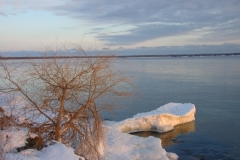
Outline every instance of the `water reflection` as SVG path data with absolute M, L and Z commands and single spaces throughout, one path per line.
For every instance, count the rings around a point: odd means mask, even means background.
M 183 141 L 179 141 L 177 138 L 178 135 L 183 134 L 187 134 L 195 131 L 195 121 L 194 121 L 192 122 L 191 122 L 175 126 L 174 129 L 174 130 L 164 133 L 153 132 L 151 131 L 141 132 L 131 133 L 134 135 L 142 137 L 155 136 L 153 137 L 160 138 L 162 141 L 162 146 L 165 147 L 169 146 L 175 143 L 180 143 Z

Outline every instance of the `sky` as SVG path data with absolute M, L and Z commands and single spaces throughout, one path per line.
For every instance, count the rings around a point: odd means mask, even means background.
M 62 43 L 73 44 L 80 44 L 84 45 L 93 44 L 99 49 L 107 49 L 120 54 L 167 54 L 190 53 L 233 53 L 240 52 L 240 0 L 148 0 L 66 0 L 0 0 L 0 52 L 4 53 L 28 51 L 36 51 L 50 45 L 58 40 Z

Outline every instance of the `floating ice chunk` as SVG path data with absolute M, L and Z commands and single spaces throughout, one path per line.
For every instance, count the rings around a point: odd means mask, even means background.
M 173 129 L 175 125 L 182 124 L 195 120 L 195 115 L 196 109 L 194 104 L 188 103 L 183 104 L 179 103 L 169 103 L 155 110 L 149 112 L 141 113 L 140 113 L 136 115 L 131 118 L 115 123 L 109 125 L 113 126 L 122 132 L 129 133 L 137 132 L 142 131 L 149 131 L 162 132 L 166 132 Z
M 170 114 L 178 116 L 185 116 L 192 113 L 190 112 L 193 111 L 194 111 L 195 114 L 195 105 L 190 103 L 183 103 L 185 104 L 179 103 L 169 103 L 162 106 L 161 106 L 155 110 L 149 112 L 139 113 L 134 116 L 134 118 L 141 117 L 149 116 L 153 115 L 166 114 Z

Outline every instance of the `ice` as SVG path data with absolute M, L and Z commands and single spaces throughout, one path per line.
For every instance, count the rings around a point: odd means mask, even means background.
M 159 138 L 155 138 L 151 136 L 146 138 L 139 137 L 132 135 L 126 133 L 141 131 L 150 131 L 165 132 L 171 130 L 176 125 L 186 123 L 195 120 L 195 114 L 196 110 L 195 105 L 188 103 L 183 104 L 179 103 L 169 103 L 154 110 L 149 112 L 140 113 L 130 118 L 119 122 L 107 121 L 108 128 L 107 143 L 105 157 L 106 160 L 112 160 L 110 159 L 119 160 L 125 159 L 128 160 L 136 160 L 134 159 L 143 160 L 149 159 L 154 160 L 175 160 L 179 157 L 174 153 L 167 152 L 163 149 L 161 145 L 161 141 Z
M 177 125 L 186 123 L 195 120 L 195 115 L 196 109 L 194 104 L 188 103 L 183 104 L 179 103 L 169 103 L 163 106 L 162 106 L 155 110 L 149 112 L 141 113 L 136 114 L 133 118 L 131 118 L 118 122 L 113 123 L 113 122 L 108 124 L 112 126 L 116 127 L 119 131 L 127 133 L 130 133 L 142 131 L 153 131 L 163 133 L 161 132 L 166 132 L 171 130 Z
M 168 153 L 162 148 L 161 144 L 161 140 L 158 138 L 150 137 L 152 136 L 145 138 L 139 137 L 125 133 L 120 132 L 120 131 L 113 127 L 108 127 L 107 143 L 105 156 L 104 159 L 107 160 L 175 160 L 179 157 L 176 154 L 172 153 Z
M 165 132 L 173 129 L 175 125 L 186 123 L 195 120 L 195 114 L 196 110 L 195 105 L 188 103 L 183 104 L 179 103 L 169 103 L 152 111 L 143 113 L 139 113 L 131 118 L 118 122 L 108 121 L 105 125 L 107 134 L 105 148 L 101 146 L 104 152 L 102 157 L 106 160 L 144 160 L 148 159 L 153 160 L 175 160 L 179 157 L 174 153 L 167 152 L 162 147 L 160 139 L 151 136 L 146 138 L 138 137 L 127 133 L 142 131 L 148 131 Z M 19 159 L 26 160 L 66 160 L 64 159 L 72 160 L 85 159 L 73 153 L 75 149 L 65 146 L 64 144 L 56 142 L 53 144 L 49 145 L 40 151 L 33 149 L 25 150 L 17 153 L 15 148 L 23 146 L 26 142 L 26 138 L 30 136 L 35 136 L 23 129 L 10 129 L 0 130 L 0 136 L 2 143 L 1 142 L 0 147 L 5 153 L 4 158 L 7 160 L 15 160 Z M 4 114 L 17 116 L 22 122 L 27 117 L 22 117 L 16 110 L 16 108 L 23 108 L 26 104 L 20 96 L 16 100 L 6 103 L 0 104 L 0 108 L 4 109 Z

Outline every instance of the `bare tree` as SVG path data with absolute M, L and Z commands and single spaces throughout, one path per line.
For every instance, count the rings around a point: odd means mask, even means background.
M 25 116 L 28 122 L 22 122 L 17 124 L 28 128 L 30 132 L 36 133 L 44 143 L 50 140 L 55 140 L 65 144 L 74 146 L 79 154 L 81 154 L 90 159 L 101 159 L 101 149 L 104 144 L 103 118 L 99 115 L 101 110 L 106 110 L 112 107 L 111 103 L 107 103 L 115 97 L 124 96 L 128 95 L 126 91 L 129 83 L 125 77 L 115 69 L 111 57 L 101 56 L 94 58 L 89 58 L 83 49 L 79 48 L 77 56 L 85 56 L 85 58 L 59 58 L 59 54 L 55 51 L 47 49 L 46 55 L 53 57 L 50 59 L 43 56 L 42 59 L 20 60 L 8 61 L 10 60 L 2 60 L 0 63 L 0 92 L 5 94 L 14 93 L 24 98 L 28 104 L 24 107 L 19 108 L 21 116 Z M 68 52 L 68 55 L 77 55 Z

